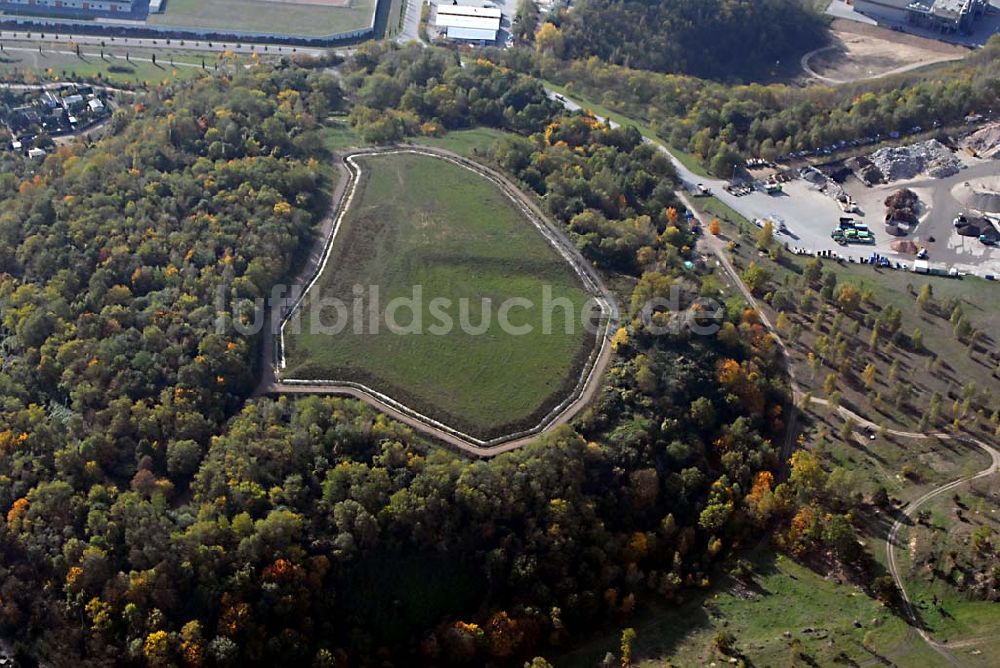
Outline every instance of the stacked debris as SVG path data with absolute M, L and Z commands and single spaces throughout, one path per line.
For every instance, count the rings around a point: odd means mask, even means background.
M 935 138 L 912 145 L 880 149 L 870 156 L 871 161 L 885 177 L 886 181 L 907 180 L 925 173 L 934 178 L 944 178 L 957 174 L 965 165 L 945 146 Z
M 886 211 L 885 220 L 887 224 L 913 226 L 917 224 L 919 220 L 920 203 L 919 198 L 912 190 L 904 188 L 896 191 L 885 200 Z
M 977 238 L 985 238 L 995 243 L 1000 240 L 1000 234 L 992 222 L 986 218 L 972 217 L 968 217 L 956 224 L 956 232 L 961 236 Z
M 1000 123 L 990 123 L 967 137 L 961 142 L 961 146 L 979 157 L 986 159 L 995 159 L 1000 157 Z
M 864 156 L 860 156 L 850 159 L 845 163 L 847 167 L 853 171 L 857 178 L 870 187 L 884 182 L 884 175 L 874 164 L 871 160 Z
M 901 254 L 916 255 L 919 249 L 913 241 L 907 240 L 898 240 L 891 243 L 890 247 L 894 251 Z

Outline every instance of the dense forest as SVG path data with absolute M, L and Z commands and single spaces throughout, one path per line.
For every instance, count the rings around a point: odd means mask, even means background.
M 638 304 L 678 286 L 687 304 L 702 290 L 719 291 L 685 268 L 693 240 L 672 198 L 672 169 L 631 130 L 612 130 L 583 115 L 565 116 L 536 81 L 484 60 L 460 68 L 453 55 L 428 48 L 363 47 L 345 64 L 342 80 L 291 63 L 253 65 L 236 73 L 151 89 L 117 112 L 108 137 L 93 145 L 71 144 L 38 163 L 5 155 L 0 178 L 0 403 L 0 633 L 14 641 L 21 656 L 63 665 L 474 665 L 521 662 L 570 642 L 586 629 L 627 618 L 645 596 L 674 600 L 688 587 L 709 585 L 717 562 L 794 504 L 793 488 L 774 484 L 787 390 L 775 341 L 738 298 L 728 302 L 717 337 L 653 334 L 637 316 Z M 633 305 L 615 339 L 616 357 L 597 402 L 578 422 L 516 452 L 487 461 L 471 461 L 425 441 L 358 402 L 331 399 L 248 399 L 255 384 L 256 341 L 242 337 L 216 308 L 215 295 L 255 298 L 291 272 L 327 202 L 330 156 L 321 149 L 322 123 L 332 109 L 350 109 L 352 123 L 373 142 L 479 124 L 514 131 L 491 150 L 491 159 L 538 196 Z M 759 504 L 772 494 L 784 503 Z
M 781 69 L 783 61 L 796 62 L 802 54 L 822 44 L 825 39 L 825 22 L 806 0 L 581 0 L 570 10 L 550 17 L 550 25 L 539 32 L 540 46 L 568 59 L 584 59 L 593 55 L 606 62 L 631 68 L 685 74 L 729 81 L 766 77 Z
M 529 54 L 525 49 L 490 53 L 489 57 L 505 65 L 568 86 L 591 99 L 628 116 L 645 122 L 667 142 L 698 157 L 717 174 L 731 174 L 732 165 L 745 157 L 758 156 L 769 159 L 879 135 L 886 137 L 891 133 L 959 124 L 971 113 L 986 113 L 1000 106 L 1000 38 L 995 37 L 983 49 L 958 62 L 923 72 L 835 87 L 815 86 L 800 88 L 783 84 L 729 86 L 688 76 L 650 72 L 606 64 L 597 59 L 567 61 L 543 54 Z

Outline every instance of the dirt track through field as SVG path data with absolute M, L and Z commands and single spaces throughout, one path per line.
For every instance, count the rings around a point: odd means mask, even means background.
M 831 33 L 833 43 L 805 54 L 801 59 L 801 67 L 808 76 L 823 83 L 834 85 L 900 74 L 932 64 L 960 59 L 969 53 L 968 49 L 909 34 L 896 32 L 880 27 L 870 26 L 848 21 L 835 21 Z

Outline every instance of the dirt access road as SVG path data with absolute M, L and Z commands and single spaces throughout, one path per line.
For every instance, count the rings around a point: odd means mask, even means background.
M 866 24 L 838 19 L 833 22 L 831 31 L 832 43 L 804 55 L 800 61 L 807 79 L 834 85 L 903 73 L 935 63 L 961 59 L 970 52 L 967 48 Z

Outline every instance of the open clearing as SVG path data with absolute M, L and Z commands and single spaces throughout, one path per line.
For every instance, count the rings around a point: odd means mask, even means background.
M 849 21 L 838 20 L 833 23 L 832 35 L 833 43 L 828 47 L 813 52 L 802 59 L 807 74 L 825 83 L 845 83 L 907 71 L 935 63 L 960 59 L 969 53 L 967 49 L 937 41 Z
M 622 625 L 634 627 L 637 634 L 632 665 L 644 667 L 727 665 L 726 658 L 713 651 L 713 638 L 719 631 L 728 631 L 737 637 L 736 648 L 757 666 L 793 665 L 786 662 L 791 654 L 801 652 L 821 666 L 836 665 L 838 656 L 843 665 L 861 664 L 878 659 L 880 649 L 898 645 L 908 633 L 905 622 L 854 585 L 824 577 L 763 545 L 747 556 L 754 570 L 749 586 L 724 575 L 716 587 L 706 593 L 696 593 L 682 605 L 657 605 L 640 611 L 636 618 Z M 618 652 L 619 632 L 600 635 L 590 642 L 558 659 L 556 668 L 581 668 L 599 665 L 606 652 Z M 862 645 L 867 632 L 875 652 Z
M 210 29 L 222 31 L 236 31 L 317 36 L 322 36 L 364 28 L 369 25 L 375 5 L 375 0 L 350 0 L 348 7 L 253 0 L 168 0 L 164 14 L 150 14 L 147 22 L 152 25 Z
M 972 597 L 955 585 L 970 576 L 965 555 L 971 551 L 970 536 L 978 527 L 986 526 L 995 534 L 1000 528 L 997 506 L 1000 501 L 1000 477 L 995 475 L 962 485 L 955 492 L 940 495 L 921 509 L 927 513 L 927 520 L 905 528 L 900 532 L 898 543 L 902 548 L 902 574 L 917 613 L 936 641 L 947 644 L 964 665 L 975 666 L 994 665 L 1000 643 L 995 631 L 1000 621 L 1000 607 L 994 602 Z M 988 556 L 979 561 L 989 566 Z M 960 556 L 956 559 L 951 558 L 952 553 Z
M 36 43 L 8 41 L 0 58 L 0 75 L 20 78 L 45 77 L 70 80 L 99 78 L 110 83 L 133 84 L 158 84 L 164 81 L 195 76 L 202 72 L 201 64 L 204 60 L 208 72 L 214 71 L 219 54 L 163 49 L 157 50 L 114 46 L 104 49 L 104 59 L 100 55 L 100 47 L 87 45 L 81 48 L 81 55 L 76 55 L 74 46 L 65 42 L 54 42 L 43 45 L 41 53 Z M 154 54 L 157 62 L 152 64 Z
M 598 340 L 581 326 L 581 316 L 591 298 L 572 267 L 495 184 L 462 165 L 426 153 L 396 152 L 350 158 L 361 170 L 355 196 L 341 222 L 322 273 L 301 304 L 301 333 L 286 325 L 283 379 L 361 384 L 439 423 L 481 439 L 490 439 L 537 426 L 573 392 Z M 369 286 L 378 286 L 378 328 L 354 319 L 336 335 L 314 331 L 316 323 L 331 326 L 339 317 L 334 309 L 318 309 L 319 300 L 336 298 L 353 308 L 355 286 L 363 286 L 366 308 L 374 305 Z M 394 334 L 386 324 L 387 306 L 395 298 L 413 298 L 415 285 L 423 292 L 416 308 L 403 307 L 394 318 L 401 327 L 415 325 L 414 313 L 419 313 L 421 333 Z M 549 328 L 545 328 L 543 286 L 551 290 L 551 299 L 567 299 L 575 312 L 573 331 L 566 334 L 564 310 L 555 308 Z M 518 306 L 509 312 L 510 325 L 531 327 L 528 333 L 505 332 L 498 322 L 501 304 L 512 298 L 528 299 L 532 307 Z M 443 309 L 454 325 L 444 335 L 435 326 L 444 322 L 430 302 L 438 298 L 450 300 Z M 489 325 L 481 335 L 472 330 L 481 322 Z

